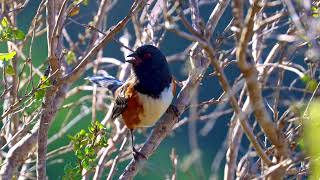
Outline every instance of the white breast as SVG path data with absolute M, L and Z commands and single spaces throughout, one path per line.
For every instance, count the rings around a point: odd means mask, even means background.
M 139 114 L 139 117 L 141 121 L 139 124 L 140 127 L 149 127 L 153 125 L 165 112 L 168 108 L 172 101 L 173 97 L 173 93 L 172 91 L 173 85 L 171 82 L 171 84 L 168 88 L 164 89 L 162 93 L 161 94 L 159 99 L 156 99 L 144 94 L 139 94 L 139 99 L 140 103 L 142 103 L 144 111 L 144 113 Z

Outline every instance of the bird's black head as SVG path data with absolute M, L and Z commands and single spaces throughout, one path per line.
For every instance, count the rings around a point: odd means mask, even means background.
M 171 74 L 167 61 L 165 57 L 162 53 L 157 47 L 150 45 L 145 45 L 140 47 L 132 54 L 127 57 L 132 58 L 125 61 L 132 64 L 134 73 L 137 77 L 138 81 L 137 87 L 140 92 L 147 94 L 151 96 L 159 96 L 164 88 L 169 87 L 172 79 Z

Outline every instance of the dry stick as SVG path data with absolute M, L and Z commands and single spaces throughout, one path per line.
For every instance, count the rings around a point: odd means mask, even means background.
M 14 57 L 11 61 L 15 73 L 11 75 L 7 74 L 3 77 L 5 80 L 6 85 L 7 85 L 11 86 L 10 90 L 8 94 L 6 94 L 6 97 L 3 103 L 3 111 L 9 109 L 11 105 L 15 104 L 15 102 L 18 98 L 18 91 L 19 83 L 18 70 L 20 58 Z M 20 117 L 18 113 L 16 114 L 12 114 L 3 121 L 10 121 L 9 125 L 4 125 L 5 129 L 6 129 L 5 134 L 6 139 L 10 141 L 10 137 L 14 135 L 18 130 Z M 8 20 L 10 20 L 13 25 L 16 25 L 17 21 L 17 15 L 15 11 L 9 18 L 8 16 Z M 7 44 L 8 52 L 12 52 L 16 43 L 15 41 L 12 42 L 8 41 Z M 18 5 L 17 4 L 16 2 L 12 2 L 8 4 L 8 8 L 14 8 Z M 11 146 L 15 144 L 17 142 L 13 141 L 10 145 Z M 23 47 L 21 46 L 18 48 L 20 49 Z
M 143 1 L 135 0 L 127 16 L 123 19 L 116 25 L 110 28 L 104 37 L 95 44 L 98 44 L 94 46 L 84 57 L 81 61 L 76 67 L 73 71 L 63 78 L 64 83 L 65 82 L 73 82 L 82 74 L 85 69 L 86 65 L 89 63 L 92 56 L 96 54 L 107 42 L 111 41 L 114 36 L 115 35 L 125 27 L 125 26 L 129 21 L 132 16 L 136 13 L 144 6 L 145 2 Z
M 66 12 L 67 0 L 59 1 L 47 1 L 47 20 L 48 32 L 47 36 L 48 48 L 48 58 L 50 66 L 53 72 L 57 71 L 57 73 L 54 77 L 54 81 L 59 81 L 62 72 L 60 71 L 61 65 L 59 61 L 58 57 L 61 53 L 62 49 L 62 39 L 61 32 L 63 28 L 64 21 L 67 14 Z M 42 107 L 38 133 L 41 136 L 38 136 L 37 161 L 37 179 L 41 180 L 46 179 L 46 159 L 47 147 L 48 131 L 54 116 L 51 114 L 55 114 L 58 108 L 50 108 L 55 105 L 53 105 L 55 95 L 59 88 L 61 88 L 61 81 L 60 83 L 56 83 L 56 85 L 48 89 L 46 93 Z M 61 5 L 57 19 L 56 16 L 59 5 Z
M 26 159 L 30 151 L 32 151 L 35 146 L 37 139 L 39 124 L 36 124 L 29 134 L 28 134 L 22 138 L 19 142 L 12 147 L 7 154 L 7 157 L 5 161 L 5 165 L 1 167 L 0 175 L 0 179 L 11 179 L 16 168 L 18 168 L 21 163 Z M 52 103 L 51 109 L 46 109 L 47 113 L 49 113 L 49 118 L 53 119 L 53 115 L 56 111 L 57 107 L 61 105 L 65 95 L 66 87 L 62 87 L 57 93 Z M 40 112 L 43 113 L 45 112 Z
M 97 32 L 101 34 L 105 37 L 108 35 L 104 32 L 100 30 L 93 26 L 85 24 L 80 23 L 75 20 L 71 18 L 67 18 L 74 23 L 86 28 L 87 28 L 95 32 Z M 121 46 L 131 51 L 132 52 L 134 52 L 134 50 L 133 50 L 129 47 L 125 45 L 116 39 L 117 38 L 112 37 L 112 40 Z
M 60 0 L 52 6 L 50 8 L 60 7 L 59 5 L 60 3 L 61 7 L 58 12 L 49 13 L 49 16 L 54 15 L 54 17 L 52 17 L 48 18 L 47 25 L 48 24 L 50 24 L 52 32 L 50 34 L 48 31 L 48 48 L 49 62 L 50 66 L 52 69 L 54 71 L 61 68 L 61 65 L 58 59 L 61 52 L 56 52 L 59 50 L 61 51 L 62 42 L 62 38 L 63 38 L 62 32 L 67 15 L 67 4 L 68 0 Z M 61 76 L 61 72 L 57 74 L 57 78 Z M 50 20 L 54 20 L 50 22 L 48 22 Z M 49 10 L 46 11 L 50 12 Z M 49 1 L 48 4 L 50 4 Z M 50 30 L 49 27 L 48 30 Z M 59 9 L 54 9 L 57 10 Z M 57 13 L 57 18 L 56 16 Z
M 80 113 L 75 117 L 67 124 L 61 129 L 60 130 L 60 131 L 51 136 L 48 140 L 48 144 L 50 144 L 56 140 L 60 138 L 70 129 L 79 122 L 82 118 L 86 116 L 90 113 L 90 109 L 89 108 L 85 108 L 83 109 L 82 109 Z
M 245 25 L 242 31 L 236 55 L 238 63 L 238 67 L 245 78 L 247 86 L 250 99 L 250 103 L 252 107 L 254 107 L 253 111 L 256 119 L 270 141 L 275 146 L 278 151 L 279 155 L 284 157 L 288 157 L 289 151 L 285 140 L 278 131 L 276 127 L 270 118 L 269 114 L 268 114 L 264 105 L 261 91 L 260 84 L 257 79 L 257 70 L 253 65 L 248 64 L 247 59 L 246 52 L 248 43 L 252 37 L 253 31 L 254 18 L 256 14 L 260 11 L 261 7 L 258 1 L 254 1 L 253 5 L 249 10 L 248 14 L 246 18 Z
M 201 157 L 202 159 L 201 154 L 198 142 L 197 135 L 197 121 L 196 121 L 199 116 L 198 108 L 196 107 L 191 107 L 189 111 L 190 116 L 189 117 L 188 130 L 188 134 L 189 144 L 191 151 L 191 156 L 196 157 L 194 162 L 196 167 L 195 168 L 196 172 L 199 176 L 199 178 L 203 179 L 205 178 L 204 171 L 202 164 Z M 196 89 L 192 99 L 191 100 L 191 104 L 198 104 L 198 89 Z
M 108 146 L 107 148 L 104 148 L 99 151 L 99 153 L 103 154 L 101 156 L 96 167 L 96 170 L 93 179 L 96 180 L 101 179 L 107 158 L 110 154 L 109 152 L 112 146 L 112 149 L 114 145 L 112 144 L 114 143 L 118 143 L 115 141 L 120 141 L 124 138 L 123 136 L 119 137 L 119 133 L 122 133 L 122 131 L 117 131 L 117 134 L 114 136 L 118 138 L 113 138 L 113 143 Z M 123 66 L 120 66 L 121 68 L 119 75 L 119 80 L 120 80 L 124 82 L 128 77 L 128 75 L 130 71 L 130 66 L 127 64 Z M 105 126 L 107 122 L 111 120 L 112 108 L 113 110 L 114 103 L 113 103 L 111 104 L 110 104 L 108 112 L 105 117 L 103 121 L 101 123 Z M 129 45 L 129 34 L 126 34 L 126 33 L 120 38 L 121 44 L 122 44 L 126 47 L 130 46 Z M 123 51 L 124 56 L 126 56 L 131 52 L 130 50 L 126 48 L 122 48 L 121 51 Z
M 46 1 L 44 0 L 42 0 L 40 4 L 39 5 L 38 9 L 37 9 L 35 17 L 33 18 L 32 25 L 32 32 L 30 45 L 29 50 L 28 56 L 26 60 L 27 61 L 26 63 L 30 64 L 30 74 L 29 83 L 30 81 L 32 85 L 32 89 L 34 87 L 33 80 L 34 80 L 33 77 L 33 73 L 32 56 L 32 50 L 34 42 L 36 29 L 37 21 L 37 19 L 39 16 L 43 7 L 44 6 Z
M 231 9 L 232 7 L 232 13 L 234 18 L 232 23 L 235 28 L 236 28 L 235 33 L 236 41 L 239 41 L 241 35 L 241 31 L 243 24 L 243 12 L 244 2 L 242 1 L 236 0 L 232 0 Z
M 11 143 L 12 140 L 14 140 L 19 137 L 20 138 L 26 135 L 27 133 L 31 128 L 31 126 L 34 122 L 39 116 L 39 113 L 37 113 L 28 123 L 24 123 L 20 130 L 15 134 L 14 134 L 10 140 L 11 141 L 9 141 L 1 147 L 1 150 L 4 150 L 6 147 L 7 146 Z
M 108 146 L 107 147 L 102 149 L 101 151 L 103 151 L 96 167 L 96 170 L 94 175 L 93 180 L 97 180 L 101 179 L 102 174 L 105 167 L 105 163 L 107 159 L 108 156 L 110 156 L 111 152 L 115 147 L 115 144 L 117 144 L 122 141 L 125 137 L 126 132 L 126 128 L 122 128 L 121 130 L 117 131 L 115 135 L 111 138 L 110 138 L 108 142 Z
M 65 77 L 64 79 L 57 83 L 63 82 L 64 84 L 60 86 L 60 87 L 53 100 L 50 107 L 46 107 L 42 113 L 48 113 L 47 119 L 51 122 L 55 114 L 57 109 L 61 104 L 64 99 L 65 93 L 68 88 L 68 84 L 70 84 L 76 80 L 82 74 L 85 69 L 86 64 L 89 62 L 91 56 L 95 55 L 98 51 L 100 49 L 117 33 L 124 27 L 134 13 L 136 13 L 145 2 L 135 1 L 134 6 L 130 9 L 129 13 L 130 14 L 117 24 L 115 28 L 111 28 L 109 33 L 107 37 L 98 42 L 96 46 L 90 51 L 88 53 L 82 61 L 78 65 L 76 69 Z M 29 135 L 26 136 L 10 149 L 7 155 L 7 159 L 6 159 L 4 164 L 1 169 L 0 174 L 0 179 L 10 179 L 13 175 L 14 171 L 19 165 L 21 163 L 26 159 L 28 154 L 33 148 L 36 143 L 37 138 L 38 134 L 38 126 L 35 126 Z M 47 2 L 53 2 L 52 0 Z
M 173 172 L 171 178 L 171 180 L 176 180 L 177 178 L 177 171 L 178 159 L 178 155 L 176 154 L 176 150 L 173 148 L 170 155 L 170 160 L 171 158 L 173 168 Z
M 94 23 L 93 27 L 94 27 L 99 30 L 103 30 L 105 29 L 103 26 L 104 19 L 107 19 L 107 11 L 109 10 L 108 5 L 109 7 L 110 1 L 108 0 L 102 0 L 99 6 L 98 12 L 94 18 Z M 92 92 L 92 122 L 96 121 L 96 110 L 97 96 L 96 98 L 97 90 L 97 86 L 95 83 L 93 86 L 94 88 Z M 94 62 L 93 60 L 93 74 L 96 75 L 98 70 L 98 67 L 100 63 L 100 61 L 103 55 L 103 49 L 99 49 L 101 50 L 97 53 L 97 58 Z M 91 49 L 93 45 L 94 47 L 94 42 L 96 42 L 96 39 L 100 37 L 99 31 L 95 31 L 92 36 L 92 43 L 90 44 L 88 49 Z
M 19 98 L 15 103 L 10 106 L 10 108 L 1 115 L 0 120 L 2 120 L 6 117 L 11 114 L 16 113 L 16 110 L 22 103 L 27 101 L 27 97 L 28 98 L 34 95 L 35 93 L 36 92 L 41 89 L 40 86 L 45 82 L 47 81 L 44 81 L 40 83 L 37 88 L 34 89 L 23 97 Z M 52 74 L 53 76 L 56 72 L 52 73 L 48 78 L 48 80 L 52 78 Z M 2 127 L 0 131 L 1 134 L 1 130 L 2 131 L 4 127 Z M 4 124 L 6 124 L 5 122 Z
M 268 158 L 263 149 L 258 142 L 254 134 L 252 129 L 248 123 L 247 121 L 247 117 L 240 108 L 235 97 L 234 96 L 231 92 L 230 86 L 225 75 L 217 61 L 215 59 L 213 54 L 212 53 L 213 50 L 209 50 L 213 48 L 208 48 L 210 49 L 206 49 L 206 51 L 210 58 L 212 63 L 219 75 L 218 77 L 220 84 L 223 88 L 225 92 L 229 93 L 229 100 L 235 111 L 237 115 L 241 125 L 248 138 L 256 150 L 259 155 L 263 160 L 266 164 L 271 165 L 272 163 Z
M 268 164 L 271 165 L 272 163 L 268 158 L 263 149 L 258 142 L 250 126 L 246 120 L 248 118 L 243 113 L 237 103 L 237 101 L 231 92 L 232 92 L 229 84 L 225 75 L 220 66 L 219 62 L 215 59 L 214 50 L 210 45 L 210 44 L 198 38 L 176 29 L 170 29 L 170 30 L 183 37 L 194 41 L 198 41 L 200 45 L 201 45 L 208 55 L 211 62 L 215 68 L 217 72 L 218 77 L 220 84 L 223 88 L 225 92 L 229 93 L 230 102 L 234 109 L 241 123 L 241 125 L 248 138 L 252 144 L 255 148 L 260 157 Z
M 260 157 L 261 157 L 266 164 L 271 165 L 272 163 L 268 158 L 263 149 L 258 142 L 254 134 L 252 129 L 246 120 L 248 120 L 247 119 L 246 115 L 242 112 L 238 104 L 236 99 L 233 95 L 232 91 L 225 75 L 218 61 L 216 60 L 213 47 L 211 47 L 210 43 L 191 35 L 187 33 L 181 31 L 177 29 L 172 29 L 172 28 L 168 30 L 170 30 L 174 32 L 178 35 L 189 40 L 198 42 L 201 47 L 205 50 L 212 64 L 216 70 L 217 74 L 220 84 L 224 90 L 228 95 L 230 99 L 229 100 L 240 121 L 242 127 L 248 138 L 252 144 L 255 148 Z
M 240 124 L 238 120 L 234 128 L 234 134 L 232 138 L 232 141 L 230 145 L 226 156 L 227 160 L 225 167 L 224 174 L 224 178 L 227 179 L 234 179 L 234 174 L 236 169 L 237 161 L 238 150 L 240 145 L 239 143 L 241 136 L 240 134 L 244 133 L 240 127 Z M 275 57 L 278 53 L 279 51 L 283 50 L 284 44 L 282 43 L 277 43 L 270 51 L 270 52 L 264 63 L 264 64 L 273 62 L 273 61 Z M 259 73 L 260 81 L 262 81 L 262 85 L 267 80 L 268 76 L 268 70 L 270 69 L 269 66 L 263 66 L 260 70 L 259 68 Z M 242 108 L 244 112 L 248 111 L 243 109 L 249 104 L 247 104 L 249 100 L 250 99 L 246 99 L 246 100 Z
M 242 138 L 243 130 L 241 127 L 241 123 L 240 122 L 237 118 L 237 116 L 233 116 L 231 122 L 236 122 L 236 124 L 231 134 L 231 138 L 230 142 L 229 147 L 226 154 L 226 162 L 224 170 L 224 179 L 226 180 L 230 180 L 234 179 L 235 172 L 237 163 L 238 152 L 240 147 L 240 143 Z M 242 108 L 242 111 L 249 115 L 251 110 L 250 104 L 249 102 L 249 98 L 247 98 Z
M 189 142 L 191 150 L 191 155 L 194 155 L 194 157 L 200 157 L 195 159 L 196 171 L 200 178 L 203 179 L 205 178 L 203 166 L 202 165 L 201 156 L 196 155 L 201 153 L 200 152 L 198 145 L 197 136 L 196 119 L 198 118 L 199 114 L 197 111 L 197 107 L 191 107 L 190 110 L 190 115 L 189 117 L 191 120 L 188 125 Z M 192 29 L 195 31 L 191 31 L 196 35 L 200 35 L 202 30 L 200 26 L 201 18 L 200 18 L 198 1 L 194 0 L 189 0 L 190 7 L 191 11 L 191 16 L 192 26 L 189 26 L 189 23 L 184 19 L 186 18 L 182 18 L 182 20 L 185 20 L 184 25 L 187 27 L 191 27 L 188 29 Z M 197 56 L 198 52 L 198 48 L 192 49 L 194 48 L 191 48 L 190 57 L 190 62 L 201 62 L 202 57 Z M 198 104 L 198 88 L 195 88 L 193 98 L 191 99 L 191 103 L 194 104 Z
M 126 136 L 123 140 L 123 141 L 119 149 L 119 151 L 117 155 L 114 159 L 109 173 L 107 177 L 107 180 L 111 180 L 114 175 L 116 168 L 116 164 L 117 164 L 120 157 L 120 153 L 124 150 L 124 146 L 126 143 L 128 138 Z
M 109 0 L 102 0 L 99 5 L 99 8 L 96 15 L 95 15 L 92 28 L 94 28 L 96 30 L 92 35 L 92 43 L 90 44 L 88 49 L 91 49 L 94 45 L 99 36 L 99 32 L 101 33 L 102 31 L 102 34 L 104 29 L 103 24 L 103 19 L 106 18 L 107 18 L 107 13 L 109 10 L 108 6 L 110 5 L 111 1 Z

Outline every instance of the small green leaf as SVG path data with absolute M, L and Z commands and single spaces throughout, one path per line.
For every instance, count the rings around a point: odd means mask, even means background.
M 37 100 L 33 100 L 31 104 L 25 103 L 25 108 L 26 106 L 25 112 L 29 115 L 30 115 L 36 111 L 36 109 L 37 109 L 41 106 L 42 102 L 43 101 Z
M 12 59 L 13 59 L 16 54 L 16 51 L 11 51 L 13 52 L 5 53 L 0 53 L 0 60 L 4 61 L 8 61 Z
M 93 133 L 94 131 L 94 129 L 91 125 L 88 129 L 90 133 Z
M 39 89 L 39 90 L 35 92 L 35 98 L 38 100 L 42 100 L 40 99 L 44 98 L 45 94 L 45 90 L 43 89 Z
M 300 79 L 305 83 L 306 87 L 306 89 L 310 91 L 314 91 L 316 88 L 318 84 L 318 82 L 310 77 L 311 76 L 305 75 Z
M 304 142 L 303 138 L 300 138 L 298 141 L 298 147 L 300 147 L 303 151 L 305 148 Z
M 89 0 L 83 0 L 82 2 L 84 6 L 87 6 L 89 4 Z
M 12 65 L 8 65 L 6 69 L 6 74 L 11 75 L 15 75 L 15 71 Z
M 85 136 L 86 134 L 86 132 L 83 128 L 79 133 L 81 136 Z
M 94 155 L 95 152 L 93 148 L 89 146 L 90 147 L 86 147 L 85 150 L 85 154 L 88 155 Z
M 5 16 L 1 21 L 1 26 L 5 28 L 6 27 L 7 27 L 9 23 L 8 22 L 7 18 Z
M 40 87 L 41 89 L 45 89 L 49 87 L 50 87 L 51 83 L 49 79 L 47 77 L 43 76 L 44 77 L 41 77 L 40 83 L 41 83 Z
M 75 155 L 80 159 L 82 159 L 86 156 L 84 154 L 81 150 L 77 150 L 76 152 L 75 150 Z
M 99 145 L 103 147 L 106 147 L 108 144 L 108 139 L 104 136 L 102 137 L 101 138 L 99 142 Z
M 96 126 L 97 125 L 99 131 L 105 128 L 104 127 L 99 121 L 95 121 L 97 122 Z
M 67 55 L 66 56 L 66 60 L 67 64 L 71 64 L 76 60 L 76 56 L 74 52 L 72 51 L 68 51 Z
M 13 30 L 14 36 L 16 40 L 24 40 L 25 38 L 25 34 L 22 30 L 18 29 L 14 29 L 16 30 Z
M 86 169 L 90 168 L 89 167 L 89 163 L 88 159 L 83 159 L 81 162 L 83 167 Z
M 71 141 L 72 139 L 72 141 L 76 139 L 71 135 L 69 134 L 67 136 Z

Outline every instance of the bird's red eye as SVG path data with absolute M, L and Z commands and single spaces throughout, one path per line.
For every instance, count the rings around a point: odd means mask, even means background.
M 152 55 L 150 54 L 152 53 L 146 53 L 143 55 L 143 59 L 150 59 Z

